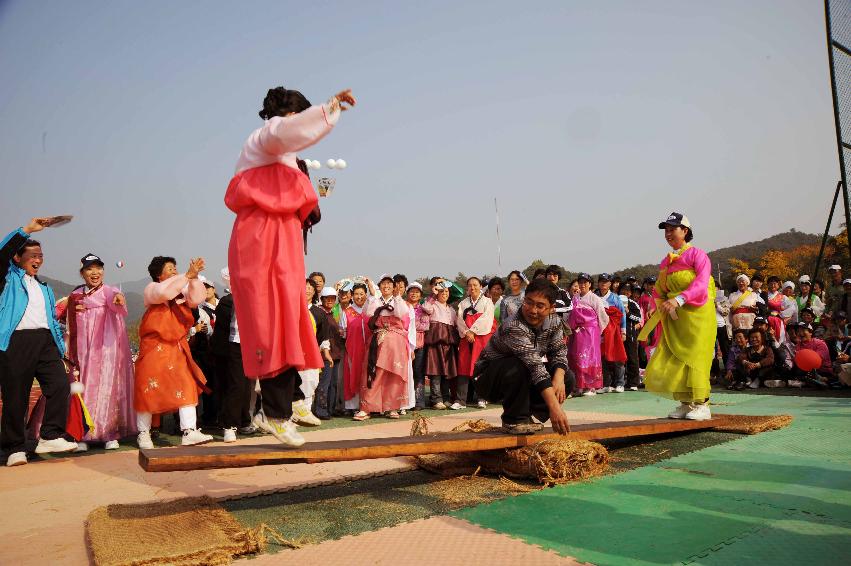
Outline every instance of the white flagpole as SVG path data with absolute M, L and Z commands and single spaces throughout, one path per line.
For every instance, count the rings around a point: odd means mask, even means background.
M 497 199 L 498 198 L 494 197 L 494 201 L 496 217 L 496 227 L 497 243 L 498 261 L 498 265 L 501 271 L 501 246 L 499 224 L 499 217 Z

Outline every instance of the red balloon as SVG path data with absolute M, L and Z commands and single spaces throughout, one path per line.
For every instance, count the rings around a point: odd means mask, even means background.
M 822 364 L 821 356 L 815 351 L 807 349 L 800 349 L 795 356 L 795 363 L 797 367 L 803 371 L 807 372 L 818 369 Z

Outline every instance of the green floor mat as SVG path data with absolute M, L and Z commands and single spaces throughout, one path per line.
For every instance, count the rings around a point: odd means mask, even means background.
M 728 566 L 752 566 L 756 564 L 771 564 L 775 566 L 791 566 L 823 564 L 828 565 L 846 563 L 851 555 L 851 528 L 813 521 L 782 520 L 716 546 L 686 560 L 686 564 Z
M 618 475 L 560 487 L 455 512 L 455 516 L 578 559 L 598 564 L 667 564 L 678 563 L 749 564 L 811 564 L 832 563 L 828 557 L 847 555 L 851 539 L 851 447 L 844 432 L 851 415 L 849 399 L 729 394 L 713 395 L 715 412 L 747 414 L 792 414 L 796 419 L 790 427 L 721 444 Z M 591 398 L 585 409 L 633 414 L 651 414 L 657 403 L 650 395 L 614 396 L 601 400 Z M 790 546 L 786 551 L 769 549 Z

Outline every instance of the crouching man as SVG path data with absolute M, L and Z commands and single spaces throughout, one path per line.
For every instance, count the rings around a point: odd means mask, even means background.
M 543 428 L 542 424 L 532 422 L 533 415 L 542 423 L 549 419 L 555 432 L 566 435 L 569 431 L 568 419 L 562 407 L 567 391 L 572 391 L 574 378 L 567 368 L 567 357 L 561 319 L 554 313 L 554 305 L 560 290 L 546 279 L 533 280 L 527 287 L 519 314 L 501 326 L 491 338 L 475 366 L 474 376 L 478 397 L 503 404 L 502 422 L 504 431 L 510 434 L 531 434 Z

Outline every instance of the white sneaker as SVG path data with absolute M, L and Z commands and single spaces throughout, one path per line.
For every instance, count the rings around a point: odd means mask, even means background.
M 11 467 L 25 465 L 28 463 L 27 459 L 26 452 L 16 452 L 9 455 L 7 461 L 6 466 Z
M 236 433 L 236 427 L 232 427 L 230 428 L 225 428 L 223 431 L 223 442 L 229 443 L 236 442 L 237 438 Z
M 581 395 L 585 397 L 596 396 L 596 391 L 592 389 L 590 389 L 585 391 L 581 394 Z
M 674 410 L 668 414 L 668 418 L 675 419 L 684 419 L 694 409 L 694 405 L 690 403 L 682 403 Z
M 88 451 L 88 444 L 84 442 L 77 442 L 77 448 L 73 451 L 76 452 L 84 452 Z
M 61 437 L 50 440 L 40 439 L 34 453 L 40 454 L 51 453 L 61 453 L 74 451 L 77 447 L 77 442 L 70 442 Z
M 479 400 L 477 404 L 478 408 L 484 409 L 487 408 L 487 401 L 485 400 Z
M 183 435 L 181 441 L 181 446 L 186 446 L 197 445 L 209 442 L 213 440 L 213 436 L 203 433 L 198 429 L 188 429 L 183 431 Z
M 316 417 L 310 410 L 310 409 L 306 404 L 304 400 L 300 400 L 292 403 L 293 412 L 292 419 L 294 422 L 308 426 L 321 426 L 321 420 Z
M 597 395 L 598 394 L 603 394 L 608 393 L 608 388 L 606 387 L 601 387 L 596 390 Z
M 260 429 L 270 433 L 278 439 L 281 443 L 296 447 L 303 445 L 305 441 L 304 437 L 298 432 L 295 424 L 291 420 L 275 419 L 268 419 L 259 412 L 254 418 L 254 424 Z
M 795 388 L 802 388 L 804 384 L 803 381 L 799 380 L 788 380 L 788 384 L 787 382 L 788 387 Z
M 457 401 L 452 404 L 449 407 L 450 410 L 459 410 L 466 409 L 466 406 L 461 404 Z
M 639 389 L 638 387 L 634 386 L 628 388 L 630 392 L 631 391 L 638 391 Z
M 403 416 L 407 414 L 407 410 L 405 409 L 400 409 L 398 412 L 398 414 Z
M 625 392 L 625 388 L 622 386 L 618 386 L 614 388 L 614 391 L 618 393 L 623 393 Z
M 700 404 L 695 404 L 693 409 L 685 415 L 685 419 L 692 420 L 702 421 L 703 420 L 711 420 L 711 414 L 708 403 L 702 403 Z
M 758 389 L 759 387 L 759 380 L 757 379 L 752 379 L 748 385 L 749 388 L 754 389 Z
M 104 446 L 105 451 L 106 450 L 114 450 L 119 448 L 119 444 L 118 440 L 110 440 L 112 441 L 107 441 Z
M 137 444 L 140 449 L 153 449 L 154 447 L 149 431 L 138 432 L 137 440 Z

